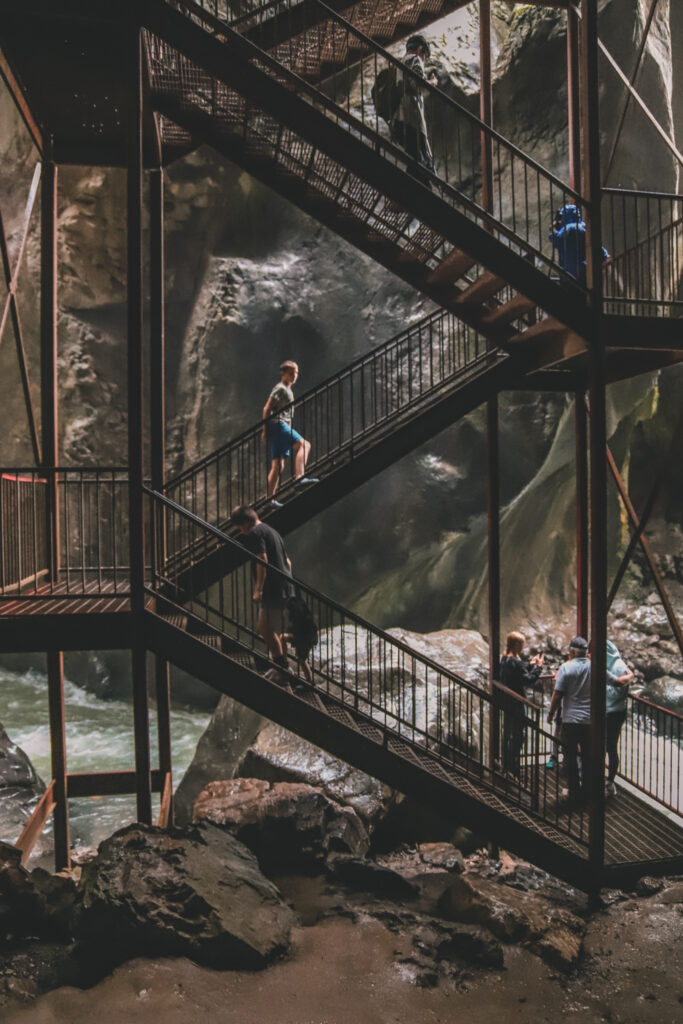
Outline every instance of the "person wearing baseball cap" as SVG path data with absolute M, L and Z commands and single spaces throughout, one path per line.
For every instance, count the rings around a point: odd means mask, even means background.
M 568 780 L 570 805 L 581 807 L 585 801 L 587 790 L 587 781 L 590 777 L 591 669 L 587 641 L 582 637 L 576 636 L 570 641 L 567 661 L 561 667 L 558 673 L 548 715 L 548 724 L 552 722 L 562 702 L 562 718 L 561 737 Z M 578 760 L 579 752 L 581 756 L 581 773 L 579 773 Z

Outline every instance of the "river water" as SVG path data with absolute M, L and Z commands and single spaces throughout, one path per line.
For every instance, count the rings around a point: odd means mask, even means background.
M 134 769 L 133 714 L 132 701 L 103 700 L 65 679 L 66 723 L 68 766 L 70 772 Z M 34 670 L 18 673 L 0 668 L 0 720 L 12 740 L 23 749 L 44 781 L 51 779 L 47 687 L 46 675 Z M 69 803 L 72 847 L 95 845 L 122 825 L 135 820 L 135 796 L 72 799 Z M 172 711 L 171 720 L 174 780 L 177 785 L 194 755 L 197 743 L 211 716 L 205 711 L 181 708 Z M 152 765 L 157 764 L 156 714 L 153 705 L 150 710 Z M 159 794 L 154 796 L 154 813 L 158 812 Z M 0 834 L 0 838 L 13 842 L 17 838 Z

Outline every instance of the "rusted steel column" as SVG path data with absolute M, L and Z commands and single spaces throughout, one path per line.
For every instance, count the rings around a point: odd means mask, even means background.
M 138 821 L 152 823 L 148 694 L 147 689 L 146 656 L 143 633 L 145 552 L 143 490 L 144 477 L 143 442 L 143 194 L 144 179 L 143 148 L 143 61 L 141 32 L 137 23 L 131 23 L 130 67 L 128 78 L 127 248 L 128 358 L 128 440 L 130 575 L 131 608 L 135 619 L 132 661 L 135 755 Z
M 150 172 L 150 290 L 151 304 L 150 317 L 151 339 L 150 367 L 151 477 L 153 490 L 162 491 L 165 483 L 165 286 L 164 233 L 164 170 L 160 167 Z M 159 768 L 163 776 L 172 771 L 172 750 L 170 724 L 170 677 L 168 663 L 158 655 L 155 659 L 155 676 L 159 754 Z M 154 559 L 163 565 L 166 555 L 165 533 L 163 520 L 159 518 Z M 172 801 L 168 822 L 172 825 Z
M 132 611 L 138 615 L 142 613 L 144 601 L 144 579 L 145 545 L 143 523 L 143 407 L 143 194 L 144 177 L 143 160 L 143 111 L 142 44 L 140 29 L 135 24 L 132 28 L 131 68 L 129 75 L 129 103 L 127 193 L 127 245 L 128 421 L 129 515 L 130 549 L 130 578 Z
M 487 406 L 488 485 L 487 493 L 488 549 L 488 624 L 489 646 L 489 678 L 492 701 L 495 697 L 494 681 L 499 678 L 500 642 L 500 540 L 499 517 L 499 447 L 498 424 L 498 401 L 497 396 L 488 401 Z M 489 758 L 491 770 L 499 745 L 498 716 L 494 714 L 491 723 L 490 749 Z
M 152 819 L 150 739 L 149 734 L 149 709 L 147 689 L 146 649 L 141 642 L 137 642 L 131 653 L 133 697 L 135 756 L 137 815 L 138 821 L 151 825 Z
M 598 17 L 598 0 L 582 0 L 580 67 L 582 131 L 583 148 L 581 176 L 583 193 L 587 203 L 587 281 L 589 305 L 593 315 L 593 324 L 589 339 L 590 453 L 590 566 L 591 682 L 591 771 L 587 779 L 589 802 L 589 861 L 591 885 L 596 892 L 600 888 L 604 858 L 605 801 L 604 797 L 607 577 L 606 415 L 605 398 L 607 380 L 604 335 L 602 328 L 602 295 L 600 143 L 599 130 Z
M 576 576 L 577 610 L 576 626 L 577 634 L 585 637 L 588 631 L 588 592 L 589 578 L 588 565 L 589 543 L 588 516 L 588 457 L 587 414 L 584 392 L 580 391 L 575 394 L 575 454 L 576 476 Z
M 480 120 L 488 126 L 492 126 L 492 85 L 491 62 L 491 17 L 490 0 L 480 0 Z M 491 136 L 487 133 L 481 131 L 481 166 L 482 188 L 482 207 L 492 213 L 493 203 L 493 162 Z
M 68 804 L 65 718 L 63 656 L 61 651 L 49 650 L 47 654 L 48 695 L 52 777 L 54 785 L 53 794 L 55 804 L 53 820 L 54 824 L 55 867 L 57 872 L 70 866 L 70 836 Z
M 579 64 L 580 19 L 575 10 L 570 7 L 567 11 L 567 80 L 568 114 L 569 168 L 569 177 L 570 187 L 580 193 L 581 189 L 581 131 L 580 108 Z
M 46 527 L 47 562 L 51 582 L 58 581 L 60 565 L 59 498 L 57 476 L 54 471 L 59 462 L 59 407 L 57 362 L 58 356 L 58 338 L 57 275 L 58 271 L 57 230 L 58 167 L 49 157 L 44 163 L 42 171 L 41 218 L 41 397 L 42 466 L 47 476 Z

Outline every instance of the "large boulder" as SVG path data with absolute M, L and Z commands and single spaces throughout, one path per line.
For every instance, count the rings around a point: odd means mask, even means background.
M 4 728 L 0 724 L 0 839 L 10 843 L 16 842 L 45 787 L 25 752 L 12 741 Z M 38 848 L 48 850 L 47 840 L 41 838 Z
M 254 741 L 244 752 L 235 774 L 248 778 L 257 778 L 272 782 L 297 782 L 320 788 L 330 799 L 353 808 L 370 830 L 383 815 L 389 803 L 389 796 L 382 783 L 274 723 L 266 723 L 260 730 Z
M 95 956 L 115 963 L 137 956 L 185 956 L 215 968 L 261 968 L 288 949 L 295 916 L 282 900 L 278 889 L 264 877 L 253 854 L 227 832 L 210 825 L 185 829 L 164 829 L 136 824 L 120 830 L 101 844 L 96 858 L 85 866 L 81 880 L 83 910 L 81 934 Z
M 229 781 L 212 782 L 199 796 L 194 807 L 193 820 L 198 823 L 207 822 L 226 829 L 253 851 L 264 871 L 275 873 L 291 871 L 304 873 L 321 868 L 328 854 L 335 851 L 362 856 L 367 852 L 369 844 L 367 832 L 355 811 L 330 800 L 321 789 L 297 783 L 270 783 L 263 780 L 242 778 Z
M 322 671 L 338 681 L 340 697 L 343 683 L 348 689 L 350 667 L 359 709 L 370 716 L 379 716 L 382 722 L 408 738 L 425 738 L 452 743 L 475 758 L 479 758 L 485 738 L 481 701 L 476 693 L 470 696 L 466 688 L 453 688 L 440 670 L 424 661 L 417 661 L 399 648 L 388 645 L 382 637 L 357 625 L 336 626 L 320 634 L 319 648 Z M 482 688 L 486 645 L 474 631 L 446 630 L 424 635 L 401 629 L 389 629 L 388 633 L 437 665 L 456 673 L 462 664 L 475 687 Z M 467 657 L 460 658 L 460 642 L 468 649 Z
M 72 879 L 61 875 L 55 875 L 41 868 L 37 868 L 30 872 L 21 865 L 21 853 L 16 847 L 0 842 L 0 939 L 8 935 L 46 939 L 68 940 L 75 935 L 78 927 L 79 901 L 77 890 Z
M 439 902 L 439 913 L 448 920 L 467 922 L 484 926 L 503 942 L 524 944 L 551 965 L 566 970 L 576 966 L 582 953 L 585 923 L 571 912 L 537 896 L 471 875 L 457 875 L 445 890 Z
M 232 778 L 245 751 L 255 739 L 264 721 L 259 715 L 227 696 L 222 696 L 206 728 L 199 741 L 193 758 L 175 793 L 174 802 L 174 814 L 176 822 L 181 825 L 191 822 L 195 800 L 210 782 Z

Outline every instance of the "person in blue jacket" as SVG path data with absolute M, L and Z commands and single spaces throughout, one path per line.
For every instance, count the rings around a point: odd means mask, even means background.
M 615 780 L 619 764 L 618 749 L 619 737 L 626 718 L 629 683 L 635 676 L 624 662 L 615 644 L 608 640 L 607 645 L 606 723 L 606 750 L 608 761 L 608 774 L 606 786 L 606 796 L 613 796 L 616 791 Z
M 586 285 L 586 225 L 582 218 L 580 208 L 572 203 L 568 203 L 561 207 L 556 214 L 549 238 L 557 252 L 557 260 L 561 268 L 567 273 L 579 281 L 582 285 Z M 607 251 L 603 246 L 602 251 L 603 262 L 610 258 Z

